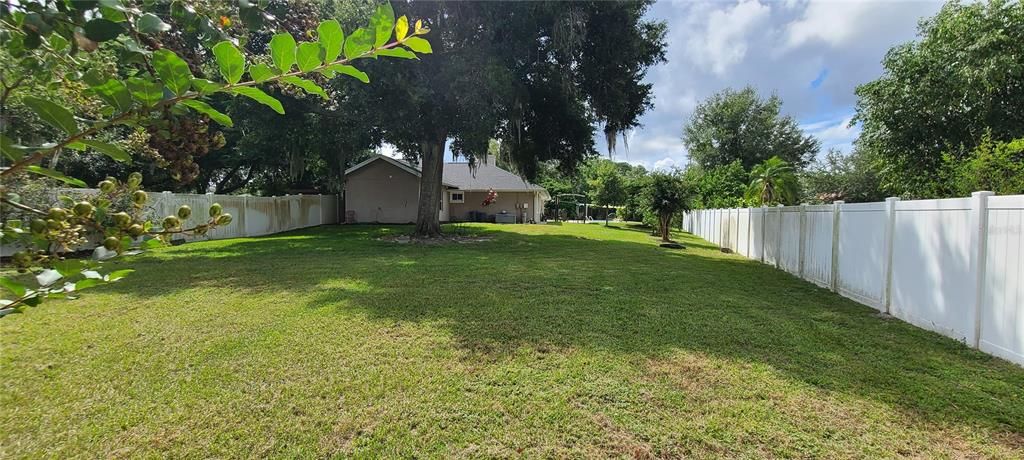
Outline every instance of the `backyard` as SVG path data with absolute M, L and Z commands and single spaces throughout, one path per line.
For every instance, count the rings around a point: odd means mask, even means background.
M 129 262 L 136 271 L 131 282 L 102 286 L 77 301 L 55 301 L 0 321 L 3 385 L 0 395 L 0 457 L 317 457 L 351 455 L 498 457 L 577 456 L 914 457 L 1020 457 L 1024 451 L 1024 369 L 896 320 L 769 267 L 726 253 L 690 235 L 675 235 L 687 250 L 659 249 L 648 231 L 629 227 L 565 224 L 521 226 L 474 225 L 456 229 L 492 238 L 486 241 L 437 245 L 402 244 L 378 238 L 408 231 L 404 227 L 328 226 L 261 238 L 210 241 L 156 250 Z

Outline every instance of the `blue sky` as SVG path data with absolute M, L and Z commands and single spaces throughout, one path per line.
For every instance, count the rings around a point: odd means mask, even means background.
M 822 140 L 823 150 L 832 147 L 848 152 L 860 129 L 848 126 L 856 99 L 854 91 L 857 85 L 873 80 L 881 74 L 881 60 L 890 47 L 915 39 L 918 20 L 935 14 L 941 6 L 940 2 L 918 0 L 914 1 L 798 0 L 773 1 L 751 0 L 703 2 L 662 0 L 649 10 L 649 17 L 668 22 L 667 62 L 649 70 L 646 80 L 654 85 L 654 109 L 642 116 L 642 126 L 628 134 L 629 152 L 620 144 L 613 158 L 651 168 L 669 168 L 687 164 L 687 154 L 681 138 L 682 126 L 698 103 L 721 89 L 751 85 L 764 95 L 775 93 L 783 99 L 783 112 L 796 118 L 806 131 Z M 600 152 L 607 154 L 604 138 L 600 136 L 596 141 Z

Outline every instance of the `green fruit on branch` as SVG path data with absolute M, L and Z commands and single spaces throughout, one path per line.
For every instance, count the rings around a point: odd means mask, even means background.
M 58 230 L 62 228 L 62 224 L 61 221 L 54 220 L 49 218 L 46 222 L 46 226 L 51 230 Z
M 116 225 L 120 228 L 125 228 L 131 225 L 132 219 L 128 213 L 124 212 L 119 212 L 112 215 L 113 220 Z
M 140 236 L 145 233 L 144 227 L 139 224 L 132 224 L 126 231 L 131 237 L 136 238 Z
M 137 172 L 133 172 L 128 176 L 127 183 L 131 188 L 135 188 L 141 185 L 143 178 L 142 174 Z
M 188 219 L 191 215 L 192 209 L 187 205 L 183 205 L 178 208 L 177 213 L 178 217 L 183 220 Z
M 177 216 L 168 216 L 164 218 L 163 222 L 163 226 L 164 230 L 174 230 L 179 228 L 181 224 L 180 220 Z
M 211 217 L 215 217 L 220 216 L 223 210 L 222 207 L 219 203 L 213 203 L 209 209 L 209 216 Z
M 148 200 L 148 194 L 144 191 L 138 190 L 133 193 L 132 198 L 133 201 L 136 206 L 141 206 L 145 205 Z
M 60 221 L 64 221 L 67 217 L 67 211 L 61 208 L 54 207 L 50 209 L 48 213 L 48 217 L 53 220 Z
M 113 181 L 109 180 L 102 180 L 98 185 L 99 190 L 104 193 L 109 193 L 115 190 L 116 185 Z
M 75 215 L 79 217 L 87 217 L 92 214 L 94 208 L 92 204 L 86 201 L 82 201 L 77 203 L 73 206 L 72 210 Z
M 30 228 L 33 233 L 38 235 L 44 233 L 47 229 L 47 223 L 45 220 L 36 218 L 32 220 L 30 224 Z
M 105 238 L 103 244 L 104 248 L 111 251 L 115 251 L 120 248 L 121 242 L 119 238 L 112 236 Z
M 216 224 L 221 226 L 225 226 L 231 223 L 233 217 L 229 214 L 223 214 L 216 218 Z

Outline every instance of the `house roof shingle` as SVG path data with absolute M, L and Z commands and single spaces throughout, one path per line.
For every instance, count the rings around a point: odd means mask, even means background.
M 474 169 L 470 168 L 469 164 L 464 162 L 457 162 L 453 163 L 446 163 L 443 172 L 442 183 L 447 186 L 469 191 L 479 191 L 492 189 L 496 191 L 545 191 L 543 187 L 527 182 L 517 175 L 501 168 L 492 163 L 477 162 Z M 383 160 L 393 164 L 413 175 L 420 176 L 418 167 L 407 162 L 382 155 L 376 155 L 348 169 L 346 175 L 352 173 L 366 165 L 378 160 Z

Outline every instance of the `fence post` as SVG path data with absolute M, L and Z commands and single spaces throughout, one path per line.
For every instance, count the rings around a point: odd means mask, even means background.
M 885 201 L 885 209 L 887 225 L 885 235 L 885 280 L 883 296 L 883 307 L 886 314 L 890 314 L 892 299 L 892 287 L 893 267 L 894 247 L 896 207 L 896 203 L 900 199 L 897 197 L 888 197 Z
M 841 208 L 845 202 L 841 200 L 833 202 L 833 215 L 832 238 L 832 252 L 831 275 L 830 279 L 831 283 L 831 290 L 838 293 L 839 287 L 838 277 L 839 271 L 839 241 L 840 231 L 839 231 Z
M 800 206 L 799 216 L 800 220 L 799 241 L 798 270 L 798 276 L 802 279 L 804 278 L 805 260 L 806 238 L 806 204 L 802 203 Z
M 239 216 L 238 223 L 235 225 L 240 225 L 240 237 L 248 237 L 247 228 L 246 218 L 248 205 L 248 201 L 247 197 L 243 195 L 242 197 L 242 205 L 239 211 Z
M 971 242 L 970 271 L 975 275 L 974 286 L 974 335 L 973 346 L 980 349 L 984 301 L 984 290 L 987 247 L 988 221 L 988 198 L 994 194 L 990 191 L 978 191 L 971 194 Z
M 782 210 L 784 206 L 781 204 L 776 205 L 777 213 L 777 223 L 776 246 L 775 264 L 774 264 L 777 269 L 781 268 L 781 257 L 782 233 L 783 225 Z
M 761 209 L 761 244 L 760 259 L 761 263 L 765 263 L 765 259 L 766 247 L 767 244 L 766 239 L 766 222 L 767 207 L 762 204 Z
M 753 219 L 752 216 L 752 212 L 753 208 L 744 208 L 747 212 L 748 220 L 748 230 L 746 238 L 746 252 L 745 256 L 749 259 L 753 258 L 753 254 L 751 253 L 752 233 L 752 223 Z

